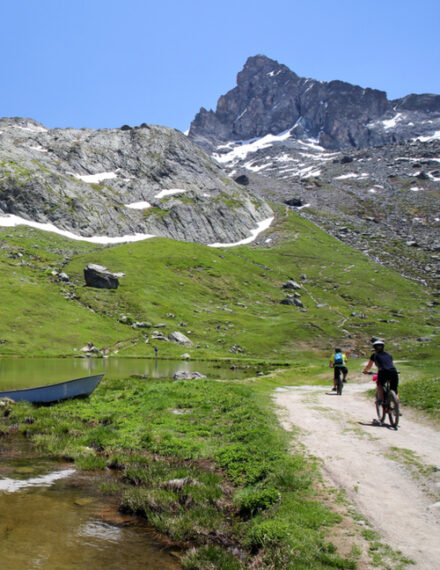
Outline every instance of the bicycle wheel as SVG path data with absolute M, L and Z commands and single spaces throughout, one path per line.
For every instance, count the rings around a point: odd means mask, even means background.
M 339 374 L 339 377 L 337 381 L 337 395 L 342 395 L 343 384 L 341 376 Z
M 378 420 L 380 421 L 381 425 L 384 421 L 386 413 L 386 408 L 384 404 L 383 399 L 380 403 L 377 398 L 376 401 L 376 409 Z
M 390 425 L 396 429 L 397 429 L 399 421 L 399 403 L 396 395 L 394 391 L 390 390 L 388 397 L 389 402 L 388 403 L 388 416 L 390 421 Z

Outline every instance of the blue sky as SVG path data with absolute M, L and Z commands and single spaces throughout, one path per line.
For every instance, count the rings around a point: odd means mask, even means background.
M 340 79 L 366 87 L 384 89 L 390 98 L 398 98 L 410 93 L 440 93 L 440 2 L 436 0 L 227 0 L 212 2 L 208 0 L 16 0 L 2 2 L 0 9 L 2 32 L 0 36 L 2 87 L 0 93 L 0 116 L 30 117 L 50 127 L 114 128 L 124 124 L 137 125 L 143 122 L 186 130 L 200 107 L 215 108 L 219 96 L 235 86 L 236 76 L 249 56 L 261 53 L 284 64 L 301 76 L 322 80 Z

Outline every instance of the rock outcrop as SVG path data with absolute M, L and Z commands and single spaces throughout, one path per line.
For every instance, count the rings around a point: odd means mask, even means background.
M 227 176 L 219 166 L 181 132 L 165 127 L 144 125 L 135 128 L 91 130 L 87 129 L 49 129 L 30 119 L 0 119 L 0 214 L 10 214 L 34 222 L 53 225 L 57 228 L 84 237 L 98 236 L 115 237 L 141 235 L 152 235 L 208 244 L 239 241 L 249 237 L 261 221 L 271 216 L 272 211 L 264 199 L 257 199 Z
M 84 269 L 84 277 L 87 286 L 96 288 L 107 289 L 117 289 L 119 285 L 119 278 L 123 274 L 110 272 L 106 267 L 96 264 L 88 264 Z
M 193 345 L 192 341 L 185 335 L 183 333 L 176 331 L 174 331 L 168 335 L 168 339 L 172 342 L 185 346 L 190 347 L 194 346 Z
M 173 376 L 173 379 L 177 381 L 185 380 L 202 379 L 206 378 L 206 376 L 196 371 L 192 372 L 186 371 L 178 371 L 180 372 L 176 372 Z

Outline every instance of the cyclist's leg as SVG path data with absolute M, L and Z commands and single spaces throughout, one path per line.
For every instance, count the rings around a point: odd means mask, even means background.
M 334 368 L 334 375 L 333 386 L 332 391 L 336 391 L 337 387 L 337 383 L 340 376 L 340 368 L 336 366 Z
M 390 389 L 394 391 L 396 395 L 398 402 L 400 402 L 400 399 L 398 393 L 399 376 L 397 371 L 389 371 L 389 373 Z
M 342 366 L 343 378 L 343 382 L 346 382 L 346 380 L 348 373 L 348 369 L 345 365 L 343 368 Z
M 379 370 L 378 374 L 377 385 L 377 399 L 381 401 L 383 400 L 384 395 L 384 391 L 383 387 L 386 381 L 386 375 L 385 375 L 383 370 Z

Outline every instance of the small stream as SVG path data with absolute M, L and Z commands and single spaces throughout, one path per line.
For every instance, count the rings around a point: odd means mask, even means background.
M 119 512 L 117 499 L 99 493 L 99 483 L 114 479 L 112 473 L 91 474 L 77 471 L 71 464 L 64 464 L 37 454 L 28 441 L 21 436 L 0 438 L 0 566 L 5 569 L 22 570 L 59 570 L 70 569 L 113 570 L 131 569 L 172 570 L 180 568 L 177 555 L 160 543 L 158 537 L 145 521 Z

